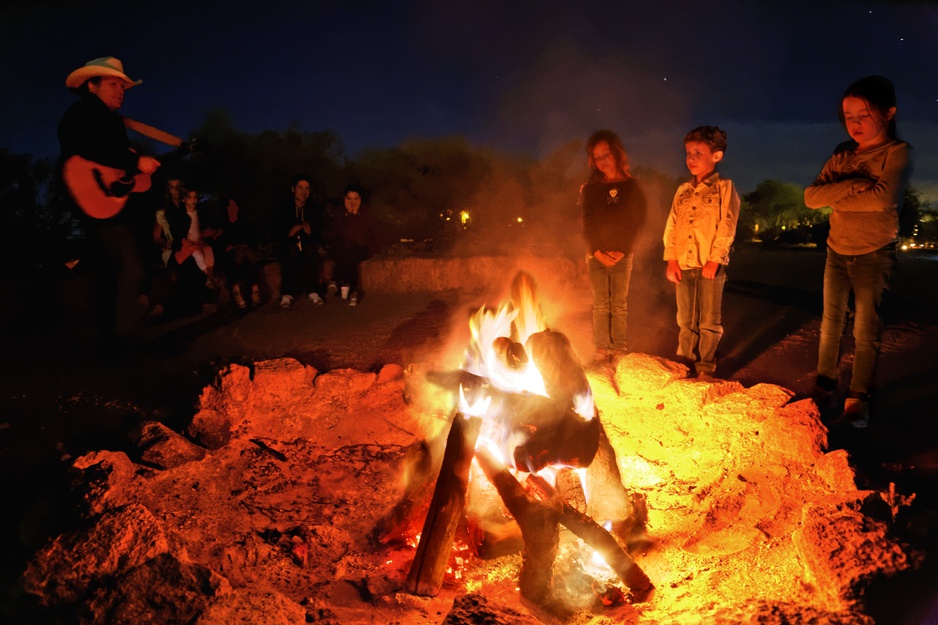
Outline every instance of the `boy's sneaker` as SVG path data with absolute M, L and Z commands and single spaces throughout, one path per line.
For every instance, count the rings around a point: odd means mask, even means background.
M 868 401 L 858 398 L 848 397 L 845 401 L 843 412 L 840 421 L 849 421 L 854 428 L 863 429 L 867 427 L 870 418 Z
M 354 292 L 352 292 L 349 298 L 349 306 L 353 307 L 358 305 L 358 294 Z
M 314 292 L 308 293 L 308 299 L 313 302 L 317 306 L 321 306 L 325 304 L 323 300 L 318 293 Z
M 327 296 L 335 295 L 338 290 L 338 287 L 335 281 L 329 281 L 327 287 Z
M 293 297 L 290 295 L 282 295 L 280 302 L 280 307 L 284 309 L 289 309 L 292 305 L 293 301 Z
M 258 285 L 253 285 L 251 295 L 251 302 L 252 306 L 256 307 L 261 304 L 261 296 L 260 291 Z

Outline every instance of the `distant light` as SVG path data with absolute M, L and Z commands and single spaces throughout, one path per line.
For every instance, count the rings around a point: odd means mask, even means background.
M 666 77 L 664 77 L 663 80 L 666 81 L 669 79 Z
M 523 223 L 523 217 L 519 216 L 517 218 L 517 222 L 519 223 Z

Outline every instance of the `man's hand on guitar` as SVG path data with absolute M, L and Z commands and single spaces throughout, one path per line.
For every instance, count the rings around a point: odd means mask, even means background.
M 148 156 L 142 156 L 138 158 L 137 167 L 142 174 L 153 175 L 160 166 L 160 162 L 155 158 Z

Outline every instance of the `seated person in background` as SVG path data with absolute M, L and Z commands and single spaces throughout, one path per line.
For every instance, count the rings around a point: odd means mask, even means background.
M 173 239 L 173 251 L 168 266 L 172 276 L 174 293 L 170 308 L 173 314 L 184 316 L 210 310 L 217 298 L 216 282 L 214 280 L 214 254 L 206 242 L 207 235 L 214 235 L 214 231 L 204 229 L 205 218 L 198 206 L 198 195 L 196 191 L 187 191 L 184 196 L 183 210 L 168 208 L 167 215 Z M 198 240 L 189 240 L 190 232 Z
M 204 214 L 199 209 L 199 200 L 197 190 L 188 190 L 183 197 L 185 212 L 176 215 L 171 223 L 171 229 L 174 242 L 174 258 L 180 266 L 191 256 L 198 267 L 206 276 L 205 286 L 210 289 L 216 288 L 217 284 L 214 275 L 214 253 L 208 241 L 218 237 L 221 232 L 207 226 Z
M 362 188 L 356 184 L 351 184 L 346 187 L 343 197 L 344 209 L 339 211 L 333 223 L 333 239 L 331 249 L 335 265 L 334 274 L 342 298 L 348 300 L 349 306 L 357 306 L 361 291 L 361 263 L 371 256 L 377 246 L 378 240 L 373 220 L 367 211 L 362 209 Z
M 164 267 L 168 265 L 173 249 L 173 238 L 168 215 L 186 210 L 183 203 L 183 196 L 185 189 L 183 182 L 177 178 L 172 178 L 167 181 L 165 197 L 155 213 L 155 222 L 153 226 L 152 237 L 154 242 L 159 246 L 161 258 Z
M 260 306 L 261 299 L 258 281 L 258 258 L 257 247 L 259 239 L 256 229 L 240 215 L 240 206 L 234 198 L 229 198 L 226 207 L 226 216 L 220 235 L 216 240 L 214 246 L 217 251 L 218 266 L 225 276 L 226 283 L 238 308 L 245 309 L 247 305 L 244 294 L 245 289 L 249 289 L 251 306 Z
M 299 175 L 294 178 L 291 189 L 293 197 L 278 208 L 275 217 L 275 234 L 280 241 L 279 250 L 279 258 L 281 265 L 281 307 L 286 309 L 291 307 L 295 295 L 307 294 L 308 299 L 320 307 L 324 302 L 322 296 L 323 286 L 320 250 L 323 246 L 322 233 L 323 224 L 322 212 L 315 209 L 309 201 L 311 190 L 311 178 L 305 175 Z

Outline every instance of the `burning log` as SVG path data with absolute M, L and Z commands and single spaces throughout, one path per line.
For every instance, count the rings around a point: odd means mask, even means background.
M 494 314 L 482 307 L 470 323 L 473 335 L 461 372 L 429 375 L 427 380 L 459 392 L 461 411 L 484 416 L 486 430 L 482 435 L 509 460 L 501 462 L 486 449 L 474 454 L 521 531 L 524 563 L 519 581 L 523 597 L 542 605 L 550 595 L 553 564 L 559 543 L 559 529 L 562 522 L 604 556 L 636 597 L 645 597 L 653 586 L 613 536 L 539 478 L 524 487 L 510 471 L 510 466 L 533 474 L 545 467 L 591 467 L 600 495 L 610 494 L 610 503 L 600 508 L 611 513 L 605 518 L 643 529 L 644 517 L 635 522 L 628 494 L 622 486 L 614 453 L 603 431 L 587 379 L 566 335 L 546 329 L 537 306 L 534 281 L 522 271 L 513 282 L 510 305 Z M 480 436 L 481 417 L 463 431 L 462 419 L 456 418 L 451 429 L 439 477 L 407 583 L 408 589 L 414 594 L 435 595 L 440 589 L 453 538 L 464 510 L 470 464 L 476 439 Z
M 596 418 L 600 428 L 598 449 L 592 462 L 585 472 L 586 478 L 586 490 L 590 493 L 586 511 L 591 518 L 612 521 L 615 534 L 623 538 L 631 545 L 647 541 L 645 529 L 647 518 L 647 511 L 643 497 L 629 491 L 623 486 L 615 453 L 599 418 Z
M 485 378 L 463 371 L 446 373 L 436 372 L 427 376 L 429 381 L 454 392 L 461 386 L 467 399 L 471 403 L 481 396 L 489 396 L 500 409 L 485 417 L 498 424 L 490 429 L 501 432 L 506 439 L 520 438 L 525 441 L 512 450 L 507 450 L 517 468 L 527 471 L 536 472 L 551 464 L 573 467 L 587 467 L 593 460 L 601 441 L 601 426 L 597 418 L 587 419 L 574 411 L 572 400 L 558 401 L 553 398 L 532 394 L 503 391 L 491 386 Z
M 575 470 L 568 468 L 562 468 L 557 473 L 555 480 L 555 488 L 561 498 L 576 509 L 585 513 L 587 509 L 587 503 L 586 496 L 581 478 Z
M 634 601 L 644 601 L 655 588 L 647 576 L 610 533 L 588 516 L 561 499 L 555 490 L 543 477 L 536 475 L 529 475 L 526 480 L 549 500 L 560 500 L 562 507 L 559 521 L 600 554 L 604 560 L 630 590 Z
M 488 479 L 495 487 L 509 511 L 514 517 L 520 527 L 524 542 L 522 571 L 519 580 L 520 591 L 523 597 L 539 605 L 544 604 L 549 597 L 553 563 L 559 544 L 559 521 L 561 513 L 561 503 L 558 497 L 543 501 L 529 494 L 511 473 L 506 466 L 495 459 L 491 452 L 480 448 L 476 453 L 476 459 Z
M 423 444 L 409 449 L 405 462 L 405 492 L 396 505 L 377 522 L 370 535 L 373 543 L 377 545 L 403 541 L 418 534 L 421 524 L 425 518 L 426 511 L 429 505 L 429 493 L 434 483 L 433 477 L 436 472 L 434 457 L 439 457 L 434 452 L 434 445 Z
M 500 362 L 506 367 L 513 370 L 518 370 L 523 368 L 528 362 L 528 356 L 523 345 L 513 341 L 506 337 L 499 337 L 493 341 L 492 347 Z
M 515 467 L 534 473 L 549 465 L 558 465 L 578 468 L 589 466 L 597 452 L 600 438 L 600 427 L 598 419 L 585 419 L 570 409 L 558 410 L 559 405 L 554 402 L 552 406 L 545 405 L 543 409 L 529 413 L 523 420 L 522 425 L 530 430 L 530 435 L 525 442 L 515 447 L 513 454 Z
M 592 396 L 589 383 L 566 335 L 548 329 L 532 334 L 527 340 L 525 346 L 543 379 L 549 395 L 558 403 L 574 407 L 576 398 L 580 396 Z
M 628 588 L 634 601 L 645 601 L 654 588 L 649 578 L 610 533 L 588 516 L 566 502 L 548 482 L 538 475 L 528 475 L 525 483 L 530 485 L 536 494 L 529 493 L 510 472 L 506 466 L 496 460 L 488 450 L 478 449 L 475 456 L 483 471 L 498 491 L 506 506 L 518 523 L 524 538 L 523 565 L 519 583 L 522 596 L 541 605 L 547 600 L 550 591 L 551 571 L 559 542 L 559 522 L 601 555 L 605 561 Z
M 481 425 L 481 419 L 476 417 L 467 418 L 457 412 L 452 422 L 438 478 L 411 568 L 406 583 L 406 588 L 413 594 L 425 596 L 435 596 L 440 590 L 457 528 L 463 517 L 465 507 L 469 472 L 476 442 Z

